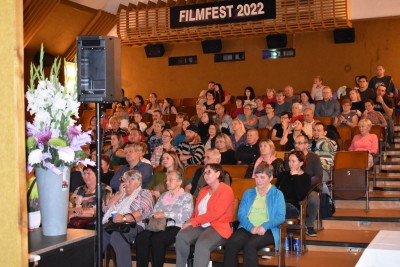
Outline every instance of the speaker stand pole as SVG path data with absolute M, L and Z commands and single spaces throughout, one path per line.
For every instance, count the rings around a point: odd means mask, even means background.
M 96 108 L 95 106 L 96 112 L 96 162 L 97 172 L 96 195 L 97 206 L 96 211 L 96 245 L 97 251 L 96 255 L 97 257 L 97 261 L 96 267 L 102 267 L 102 228 L 103 230 L 102 221 L 102 201 L 101 193 L 102 195 L 101 188 L 101 149 L 102 145 L 101 132 L 100 117 L 101 119 L 100 112 L 100 103 L 96 101 Z

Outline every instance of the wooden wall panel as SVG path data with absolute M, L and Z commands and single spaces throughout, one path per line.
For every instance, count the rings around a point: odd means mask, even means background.
M 354 86 L 354 75 L 364 74 L 370 77 L 374 75 L 376 66 L 379 62 L 385 66 L 388 74 L 393 76 L 395 84 L 400 88 L 400 70 L 398 66 L 399 59 L 400 37 L 398 30 L 400 26 L 400 18 L 353 22 L 356 32 L 356 42 L 349 44 L 334 44 L 332 31 L 299 34 L 295 35 L 295 42 L 289 37 L 288 48 L 295 44 L 296 52 L 296 58 L 269 60 L 262 60 L 261 51 L 267 48 L 265 36 L 250 38 L 222 39 L 222 52 L 237 52 L 244 51 L 246 55 L 246 61 L 223 63 L 214 63 L 214 54 L 203 54 L 200 42 L 181 44 L 164 44 L 166 51 L 162 58 L 146 58 L 143 47 L 131 47 L 123 46 L 122 53 L 122 85 L 128 97 L 140 93 L 147 99 L 150 92 L 155 91 L 162 97 L 180 98 L 197 96 L 202 89 L 206 88 L 208 80 L 214 80 L 221 83 L 223 87 L 235 95 L 242 95 L 244 86 L 252 85 L 258 94 L 264 94 L 267 87 L 274 87 L 281 90 L 286 84 L 292 84 L 297 92 L 311 88 L 313 77 L 318 74 L 322 76 L 325 84 L 330 85 L 334 88 L 344 85 Z M 176 66 L 168 67 L 168 56 L 186 56 L 188 55 L 198 55 L 198 65 Z
M 26 47 L 35 34 L 40 30 L 41 26 L 45 23 L 47 18 L 58 4 L 59 4 L 60 0 L 42 0 L 40 1 L 26 1 L 24 4 L 24 47 Z

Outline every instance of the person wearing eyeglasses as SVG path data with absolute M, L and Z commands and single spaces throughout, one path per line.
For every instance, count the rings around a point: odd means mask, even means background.
M 275 187 L 271 182 L 274 176 L 274 170 L 273 166 L 263 162 L 255 169 L 255 187 L 250 189 L 246 190 L 240 202 L 238 214 L 239 227 L 228 240 L 225 246 L 224 261 L 224 266 L 229 267 L 234 267 L 238 266 L 237 254 L 243 249 L 243 267 L 249 267 L 258 266 L 258 262 L 257 251 L 262 248 L 268 245 L 275 244 L 275 248 L 279 247 L 279 242 L 280 238 L 279 231 L 279 225 L 285 221 L 285 201 L 282 192 Z
M 193 266 L 200 267 L 207 267 L 209 263 L 211 250 L 212 251 L 219 246 L 224 245 L 226 241 L 232 234 L 232 228 L 230 224 L 233 220 L 234 199 L 234 195 L 231 187 L 223 182 L 224 178 L 224 172 L 221 165 L 217 164 L 207 164 L 204 173 L 204 178 L 207 185 L 200 190 L 196 203 L 193 214 L 189 220 L 185 222 L 176 237 L 176 267 L 185 267 L 190 253 L 190 246 L 193 245 L 195 246 Z
M 280 123 L 275 124 L 272 129 L 271 138 L 271 140 L 279 140 L 282 138 L 283 134 L 284 128 L 287 128 L 289 125 L 291 117 L 292 119 L 292 115 L 291 111 L 284 111 L 280 116 Z
M 169 170 L 166 175 L 165 183 L 168 190 L 161 195 L 154 207 L 151 216 L 155 218 L 164 218 L 168 219 L 166 227 L 164 231 L 153 232 L 148 230 L 143 231 L 136 237 L 137 263 L 136 267 L 148 267 L 150 256 L 150 250 L 152 255 L 151 260 L 151 267 L 163 267 L 165 260 L 166 248 L 175 243 L 176 236 L 182 226 L 190 217 L 193 211 L 193 202 L 192 195 L 184 191 L 182 187 L 183 181 L 182 172 L 177 170 Z
M 151 159 L 150 160 L 153 167 L 154 168 L 155 168 L 160 165 L 161 161 L 161 157 L 165 151 L 175 151 L 175 149 L 173 145 L 173 131 L 170 129 L 164 129 L 162 132 L 162 144 L 156 147 L 151 155 Z
M 356 127 L 358 123 L 358 117 L 356 112 L 351 110 L 351 100 L 349 99 L 344 99 L 342 102 L 342 107 L 343 111 L 337 116 L 334 119 L 334 123 L 333 123 L 335 127 L 340 126 L 345 126 Z
M 259 129 L 266 128 L 270 130 L 271 131 L 274 126 L 280 122 L 280 121 L 279 117 L 275 115 L 275 103 L 274 103 L 270 102 L 272 103 L 267 103 L 265 107 L 266 115 L 259 118 L 259 126 L 258 124 Z
M 246 129 L 257 129 L 258 127 L 258 118 L 257 116 L 253 114 L 253 109 L 251 105 L 252 104 L 245 104 L 244 107 L 244 114 L 239 114 L 237 117 L 238 119 L 242 121 Z
M 143 220 L 149 217 L 153 209 L 153 199 L 150 191 L 146 189 L 142 189 L 142 176 L 141 172 L 134 170 L 128 170 L 122 174 L 118 192 L 105 204 L 103 209 L 105 213 L 102 220 L 102 224 L 106 224 L 111 218 L 114 223 L 122 223 L 127 222 L 131 223 L 136 222 L 136 225 L 132 226 L 127 234 L 116 231 L 109 233 L 104 230 L 103 233 L 103 251 L 106 251 L 108 245 L 112 246 L 115 252 L 117 261 L 119 267 L 132 267 L 130 242 L 132 244 L 139 232 L 144 231 L 144 225 Z
M 315 177 L 315 181 L 322 181 L 323 174 L 323 170 L 320 157 L 316 154 L 308 150 L 309 146 L 309 138 L 303 134 L 296 137 L 294 145 L 296 151 L 301 151 L 305 155 L 307 163 L 303 171 L 311 177 Z M 320 204 L 320 200 L 318 195 L 316 191 L 312 191 L 307 197 L 306 223 L 306 234 L 313 237 L 318 236 L 314 229 L 314 225 L 316 217 L 317 216 Z

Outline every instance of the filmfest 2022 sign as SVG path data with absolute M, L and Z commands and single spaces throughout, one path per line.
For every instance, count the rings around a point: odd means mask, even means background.
M 172 7 L 170 9 L 170 28 L 177 28 L 221 24 L 259 20 L 274 19 L 276 18 L 276 0 L 234 0 L 230 1 L 214 2 L 209 3 Z

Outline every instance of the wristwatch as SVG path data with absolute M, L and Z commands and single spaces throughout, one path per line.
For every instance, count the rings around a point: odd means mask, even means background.
M 126 220 L 125 214 L 123 217 L 123 221 L 126 222 L 127 218 Z

